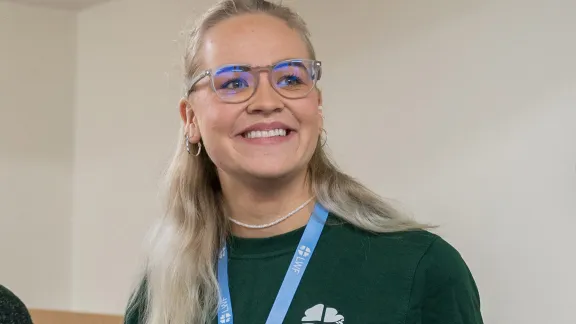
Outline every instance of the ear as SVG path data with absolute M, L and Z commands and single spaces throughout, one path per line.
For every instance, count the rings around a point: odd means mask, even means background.
M 188 141 L 193 144 L 199 143 L 201 137 L 199 128 L 197 126 L 196 117 L 192 108 L 189 102 L 186 98 L 182 98 L 179 103 L 179 108 L 180 116 L 184 124 L 184 132 L 185 132 L 182 136 L 188 135 Z

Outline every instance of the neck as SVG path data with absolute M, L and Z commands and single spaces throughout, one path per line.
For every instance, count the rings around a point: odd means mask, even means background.
M 225 175 L 220 175 L 224 200 L 226 205 L 227 216 L 245 224 L 256 225 L 269 224 L 289 214 L 312 197 L 312 190 L 306 180 L 306 173 L 294 178 L 257 181 L 249 184 L 242 181 L 237 181 Z M 269 237 L 286 233 L 306 225 L 314 207 L 314 198 L 308 204 L 288 218 L 270 227 L 254 229 L 245 227 L 232 223 L 232 234 L 241 237 Z

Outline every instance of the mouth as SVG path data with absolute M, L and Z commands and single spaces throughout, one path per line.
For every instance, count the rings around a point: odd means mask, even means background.
M 293 130 L 284 128 L 275 128 L 277 129 L 263 130 L 254 130 L 245 132 L 241 134 L 242 137 L 246 139 L 270 138 L 281 137 L 286 137 L 290 135 L 290 134 L 294 132 Z

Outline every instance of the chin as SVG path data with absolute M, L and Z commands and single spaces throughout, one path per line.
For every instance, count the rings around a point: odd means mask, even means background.
M 271 163 L 273 162 L 264 163 L 261 161 L 257 163 L 251 163 L 244 168 L 244 172 L 255 178 L 270 180 L 282 178 L 298 173 L 298 171 L 302 170 L 302 167 L 293 163 Z
M 293 168 L 285 168 L 273 167 L 271 168 L 253 168 L 246 170 L 246 174 L 247 173 L 255 178 L 270 180 L 282 178 L 294 173 Z

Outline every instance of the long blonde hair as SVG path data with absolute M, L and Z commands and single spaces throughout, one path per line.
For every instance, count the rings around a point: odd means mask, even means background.
M 217 252 L 228 234 L 228 222 L 224 216 L 221 190 L 215 166 L 203 150 L 198 157 L 187 153 L 185 139 L 179 135 L 180 140 L 166 175 L 166 214 L 160 220 L 154 232 L 144 273 L 145 283 L 131 301 L 127 313 L 138 307 L 143 314 L 142 323 L 151 324 L 206 324 L 212 321 L 216 312 L 219 294 L 215 268 Z M 365 230 L 375 232 L 388 232 L 419 229 L 423 226 L 401 215 L 382 199 L 357 181 L 340 171 L 327 155 L 319 139 L 316 149 L 309 163 L 308 176 L 318 201 L 342 220 Z M 206 12 L 189 35 L 184 62 L 186 82 L 195 76 L 199 68 L 199 54 L 205 32 L 220 22 L 234 16 L 251 13 L 264 13 L 281 19 L 300 34 L 308 48 L 311 58 L 316 59 L 307 26 L 299 15 L 286 6 L 261 0 L 223 0 Z

